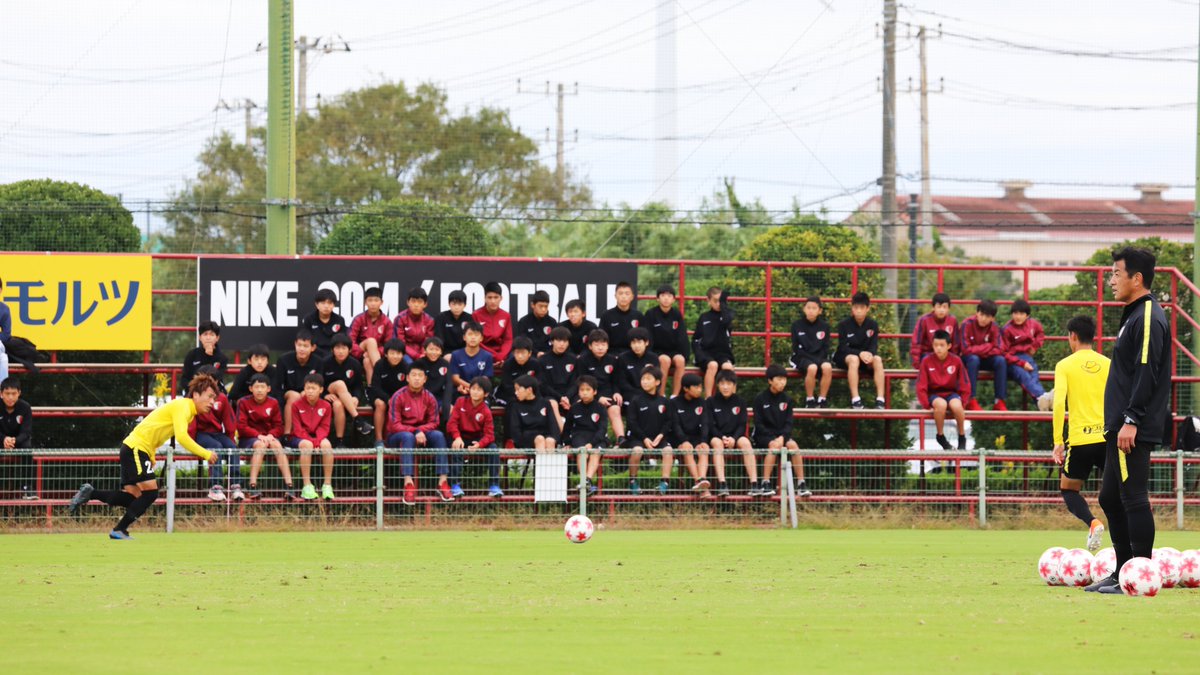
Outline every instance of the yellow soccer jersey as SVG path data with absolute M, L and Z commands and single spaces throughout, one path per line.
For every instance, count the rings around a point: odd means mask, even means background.
M 155 450 L 173 436 L 185 450 L 203 459 L 210 460 L 215 457 L 215 453 L 201 447 L 188 433 L 188 428 L 196 413 L 195 403 L 189 396 L 175 399 L 151 412 L 124 440 L 125 445 L 136 450 L 140 450 L 149 455 L 151 461 L 155 461 Z
M 1053 402 L 1053 438 L 1056 445 L 1063 444 L 1063 423 L 1065 414 L 1069 408 L 1069 439 L 1072 446 L 1104 442 L 1104 395 L 1111 359 L 1088 348 L 1079 350 L 1060 361 L 1055 367 Z

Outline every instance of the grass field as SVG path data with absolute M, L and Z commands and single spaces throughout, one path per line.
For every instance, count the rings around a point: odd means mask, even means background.
M 1166 590 L 1154 599 L 1103 596 L 1041 585 L 1034 570 L 1037 557 L 1048 545 L 1082 545 L 1080 532 L 882 530 L 860 531 L 777 530 L 628 532 L 607 530 L 585 545 L 569 545 L 558 531 L 517 532 L 137 533 L 134 542 L 110 542 L 101 534 L 0 536 L 0 672 L 141 672 L 154 665 L 160 672 L 480 672 L 797 672 L 807 670 L 853 672 L 1050 672 L 1196 672 L 1200 667 L 1200 591 Z M 1157 543 L 1182 549 L 1200 547 L 1200 533 L 1163 532 Z

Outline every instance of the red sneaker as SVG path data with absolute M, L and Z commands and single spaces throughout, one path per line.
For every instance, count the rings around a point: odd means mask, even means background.
M 416 502 L 417 489 L 415 483 L 404 485 L 402 500 L 403 505 L 413 506 Z
M 455 500 L 450 487 L 447 482 L 443 482 L 438 485 L 437 490 L 438 494 L 443 502 L 450 502 Z
M 1008 411 L 1006 404 L 1003 400 L 998 400 L 994 402 L 993 411 Z
M 967 411 L 979 411 L 983 409 L 981 407 L 975 398 L 971 398 L 963 408 Z

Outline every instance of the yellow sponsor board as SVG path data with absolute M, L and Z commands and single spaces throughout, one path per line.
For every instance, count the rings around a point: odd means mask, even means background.
M 11 315 L 12 333 L 30 340 L 43 350 L 147 350 L 151 348 L 151 256 L 23 254 L 0 254 L 0 299 L 6 304 Z

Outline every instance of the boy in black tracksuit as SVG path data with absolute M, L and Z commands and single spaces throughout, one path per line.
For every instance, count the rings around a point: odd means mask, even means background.
M 641 384 L 641 375 L 647 367 L 659 367 L 659 356 L 648 349 L 650 338 L 649 333 L 645 328 L 637 327 L 629 331 L 629 339 L 630 349 L 617 358 L 617 389 L 623 399 L 623 408 L 627 409 L 634 397 L 642 391 Z
M 709 310 L 699 316 L 693 335 L 692 346 L 695 362 L 703 374 L 704 396 L 710 396 L 713 390 L 716 374 L 719 369 L 734 370 L 734 360 L 732 350 L 731 331 L 735 315 L 728 304 L 728 292 L 714 286 L 708 289 L 707 296 Z
M 375 448 L 385 448 L 384 436 L 386 428 L 388 407 L 392 395 L 406 385 L 407 375 L 411 365 L 405 362 L 406 346 L 403 340 L 394 337 L 385 342 L 383 358 L 375 364 L 372 380 L 367 393 L 372 405 L 375 431 Z
M 264 344 L 255 344 L 247 349 L 247 363 L 242 366 L 229 389 L 229 399 L 235 403 L 245 397 L 251 395 L 249 381 L 252 376 L 259 373 L 265 374 L 272 383 L 276 381 L 276 366 L 270 363 L 270 355 L 269 348 Z M 273 390 L 271 396 L 281 401 L 282 396 Z
M 536 379 L 524 374 L 514 382 L 515 402 L 508 406 L 506 428 L 508 436 L 516 449 L 532 449 L 538 451 L 553 449 L 562 441 L 560 428 L 548 401 L 538 395 L 538 384 Z
M 750 496 L 757 496 L 757 486 L 756 463 L 751 442 L 748 435 L 748 411 L 737 391 L 737 375 L 731 371 L 723 371 L 717 374 L 717 392 L 705 402 L 711 425 L 710 432 L 715 468 L 718 480 L 718 497 L 729 497 L 729 490 L 724 477 L 725 473 L 724 450 L 736 450 L 742 455 L 751 485 Z
M 758 496 L 771 496 L 775 494 L 771 481 L 778 453 L 785 448 L 792 451 L 791 461 L 797 477 L 797 496 L 804 497 L 812 496 L 805 485 L 803 464 L 798 445 L 791 436 L 794 424 L 792 400 L 786 392 L 787 372 L 782 366 L 772 364 L 765 369 L 769 388 L 757 396 L 753 403 L 755 421 L 752 442 L 754 448 L 768 450 L 763 467 L 763 479 L 759 485 Z
M 567 329 L 570 333 L 570 340 L 569 349 L 575 356 L 586 352 L 587 341 L 592 331 L 597 330 L 597 325 L 586 318 L 586 312 L 583 302 L 577 299 L 567 302 L 565 309 L 568 318 L 557 325 Z
M 424 389 L 432 394 L 438 402 L 440 410 L 448 410 L 451 403 L 448 398 L 453 390 L 449 385 L 449 363 L 443 359 L 443 341 L 437 337 L 428 337 L 423 344 L 425 355 L 410 365 L 410 370 L 418 367 L 428 375 Z M 440 421 L 443 426 L 446 421 L 447 415 L 440 415 Z
M 272 395 L 282 402 L 284 414 L 284 429 L 291 429 L 291 418 L 292 402 L 302 398 L 304 387 L 304 380 L 308 375 L 321 373 L 323 365 L 321 358 L 315 353 L 312 333 L 305 328 L 301 328 L 297 332 L 294 342 L 294 350 L 283 354 L 279 359 L 276 366 L 275 379 L 272 384 Z
M 474 321 L 471 315 L 465 312 L 466 296 L 464 291 L 456 290 L 450 293 L 448 297 L 449 309 L 442 311 L 435 319 L 435 335 L 442 341 L 444 353 L 448 355 L 465 346 L 464 331 L 467 324 Z
M 681 395 L 671 399 L 672 444 L 683 453 L 687 469 L 693 481 L 692 491 L 699 492 L 702 498 L 711 498 L 710 483 L 706 477 L 709 459 L 710 420 L 702 395 L 702 382 L 700 377 L 693 373 L 687 373 L 683 379 Z
M 365 371 L 360 360 L 350 355 L 352 343 L 349 333 L 340 333 L 333 336 L 331 343 L 331 354 L 323 361 L 322 372 L 326 388 L 324 398 L 331 403 L 333 411 L 333 447 L 344 447 L 345 426 L 347 418 L 352 419 L 356 431 L 363 435 L 369 435 L 375 428 L 364 418 L 359 418 L 358 406 L 366 402 Z
M 603 330 L 597 329 L 588 336 L 588 350 L 578 358 L 575 369 L 577 380 L 567 396 L 573 401 L 577 396 L 578 378 L 589 374 L 596 379 L 597 397 L 600 404 L 605 407 L 612 429 L 618 438 L 624 435 L 624 426 L 621 416 L 623 397 L 616 389 L 615 384 L 618 376 L 617 361 L 608 351 L 608 338 Z
M 644 312 L 644 325 L 651 334 L 651 347 L 659 356 L 660 361 L 659 366 L 663 374 L 660 394 L 666 394 L 666 375 L 673 375 L 672 395 L 678 395 L 681 387 L 681 381 L 690 353 L 690 343 L 683 317 L 679 309 L 675 305 L 675 290 L 669 285 L 662 285 L 657 290 L 658 304 Z
M 336 303 L 336 295 L 330 289 L 320 289 L 314 298 L 315 310 L 303 319 L 301 326 L 309 330 L 313 336 L 313 342 L 320 359 L 326 358 L 330 353 L 333 336 L 337 334 L 348 334 L 347 326 L 343 317 L 333 311 Z
M 641 390 L 630 403 L 627 414 L 627 433 L 623 441 L 623 446 L 632 449 L 629 460 L 630 492 L 635 495 L 641 493 L 637 478 L 638 468 L 644 450 L 659 450 L 661 454 L 662 477 L 658 487 L 659 494 L 666 495 L 669 489 L 669 481 L 673 465 L 672 441 L 673 431 L 668 399 L 658 393 L 663 377 L 662 372 L 656 367 L 649 367 L 642 372 L 640 380 Z
M 599 327 L 609 335 L 610 351 L 615 356 L 619 356 L 629 350 L 629 331 L 640 326 L 644 321 L 643 315 L 634 305 L 634 292 L 632 286 L 628 282 L 622 281 L 616 286 L 615 293 L 616 306 L 605 311 L 600 317 Z
M 229 359 L 221 352 L 219 344 L 220 332 L 220 325 L 213 321 L 204 321 L 199 323 L 197 330 L 200 345 L 190 350 L 184 357 L 180 379 L 180 393 L 186 395 L 188 386 L 199 370 L 205 366 L 212 366 L 214 370 L 213 376 L 221 386 L 223 394 L 225 389 L 224 378 Z
M 530 305 L 530 311 L 517 322 L 513 330 L 514 342 L 517 337 L 525 336 L 531 341 L 534 357 L 538 358 L 550 350 L 550 333 L 557 326 L 557 322 L 548 314 L 549 308 L 549 294 L 545 291 L 538 290 L 531 296 Z
M 564 400 L 576 376 L 576 356 L 569 351 L 570 331 L 560 325 L 551 332 L 551 349 L 539 359 L 540 371 L 537 377 L 541 393 L 551 404 L 561 427 L 562 421 L 562 413 L 569 404 L 569 400 Z
M 496 406 L 505 407 L 514 400 L 514 383 L 517 377 L 525 374 L 537 378 L 541 371 L 541 363 L 532 356 L 533 348 L 530 339 L 523 335 L 514 337 L 510 354 L 503 365 L 500 382 L 495 399 Z
M 819 297 L 813 296 L 806 299 L 802 315 L 791 325 L 792 353 L 790 363 L 797 372 L 805 377 L 806 408 L 829 408 L 827 397 L 832 380 L 832 365 L 829 360 L 829 353 L 831 338 L 829 325 L 821 316 L 823 308 Z M 813 396 L 819 374 L 820 380 L 820 393 L 818 399 Z
M 597 399 L 597 383 L 594 377 L 587 375 L 581 375 L 576 382 L 577 396 L 570 408 L 564 415 L 564 422 L 562 436 L 564 447 L 595 449 L 607 446 L 607 413 Z M 598 490 L 592 481 L 597 473 L 602 457 L 601 452 L 588 456 L 581 452 L 578 456 L 578 463 L 581 480 L 586 486 L 589 494 L 593 494 Z
M 876 387 L 875 409 L 885 409 L 885 369 L 878 352 L 879 340 L 879 328 L 877 322 L 868 315 L 870 308 L 870 297 L 861 291 L 854 294 L 851 301 L 851 315 L 843 319 L 837 326 L 838 344 L 833 359 L 834 367 L 846 368 L 852 408 L 861 409 L 864 405 L 859 394 L 859 378 L 862 373 L 872 373 Z
M 16 377 L 10 377 L 0 382 L 0 447 L 4 452 L 11 453 L 16 461 L 15 471 L 10 482 L 14 490 L 20 483 L 22 498 L 26 500 L 34 500 L 39 498 L 34 489 L 34 466 L 31 457 L 19 455 L 11 451 L 32 449 L 33 417 L 31 406 L 21 398 L 21 383 Z M 0 480 L 0 493 L 4 492 L 6 480 Z

